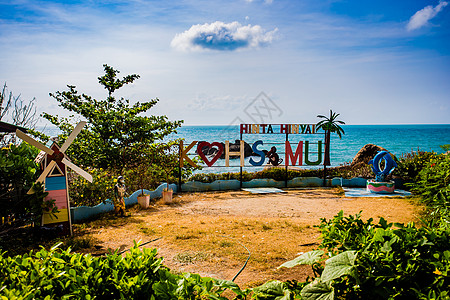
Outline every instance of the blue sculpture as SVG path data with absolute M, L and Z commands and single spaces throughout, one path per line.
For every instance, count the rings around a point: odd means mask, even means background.
M 376 176 L 376 182 L 385 182 L 385 180 L 386 176 L 390 174 L 397 166 L 397 164 L 392 158 L 388 151 L 380 151 L 374 158 L 367 163 L 371 165 L 372 169 Z M 382 168 L 381 163 L 383 159 L 384 161 L 384 168 Z

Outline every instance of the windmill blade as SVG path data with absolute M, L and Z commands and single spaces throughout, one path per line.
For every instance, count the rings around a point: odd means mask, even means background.
M 54 151 L 50 149 L 24 133 L 18 129 L 16 131 L 16 135 L 23 140 L 33 146 L 45 152 L 50 155 L 51 155 L 55 152 Z
M 91 175 L 87 172 L 83 170 L 79 167 L 74 164 L 65 158 L 63 158 L 62 161 L 65 165 L 69 167 L 77 173 L 83 177 L 87 180 L 92 183 L 93 179 Z
M 64 153 L 70 145 L 74 140 L 79 133 L 80 133 L 83 128 L 87 123 L 88 122 L 82 121 L 80 122 L 79 122 L 66 140 L 65 142 L 60 149 L 60 151 Z
M 56 162 L 55 161 L 51 161 L 36 181 L 37 182 L 43 183 L 46 177 L 51 171 L 56 164 Z M 33 194 L 34 192 L 35 191 L 31 188 L 27 193 L 28 194 Z

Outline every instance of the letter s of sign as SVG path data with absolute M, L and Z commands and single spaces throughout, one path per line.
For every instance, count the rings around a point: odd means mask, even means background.
M 262 166 L 265 160 L 265 154 L 262 150 L 258 150 L 257 148 L 259 145 L 263 145 L 263 141 L 261 140 L 259 140 L 254 143 L 253 142 L 252 148 L 253 152 L 260 156 L 260 161 L 256 162 L 254 161 L 252 157 L 250 157 L 249 161 L 251 165 L 256 166 Z

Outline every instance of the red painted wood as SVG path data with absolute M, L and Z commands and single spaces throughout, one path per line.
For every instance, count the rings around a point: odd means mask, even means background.
M 67 191 L 65 190 L 52 190 L 47 192 L 50 193 L 46 196 L 45 200 L 49 200 L 52 199 L 56 200 L 55 204 L 58 209 L 67 209 Z

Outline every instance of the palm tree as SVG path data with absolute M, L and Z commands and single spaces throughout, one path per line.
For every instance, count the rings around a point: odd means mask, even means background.
M 341 139 L 343 134 L 345 134 L 344 130 L 338 125 L 346 123 L 343 121 L 337 120 L 337 117 L 341 114 L 334 113 L 330 108 L 330 116 L 328 117 L 323 115 L 319 115 L 316 117 L 324 119 L 316 124 L 316 130 L 321 129 L 325 130 L 325 151 L 324 164 L 325 166 L 330 165 L 330 136 L 332 132 L 337 134 Z

